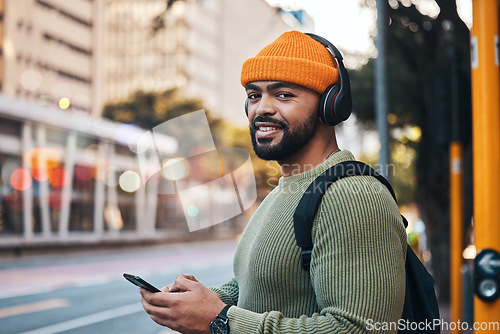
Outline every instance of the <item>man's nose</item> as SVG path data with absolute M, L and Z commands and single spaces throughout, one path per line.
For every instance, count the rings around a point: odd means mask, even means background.
M 270 96 L 266 94 L 263 94 L 259 102 L 258 103 L 256 110 L 256 114 L 259 115 L 272 115 L 276 113 L 276 108 L 274 103 L 274 99 Z

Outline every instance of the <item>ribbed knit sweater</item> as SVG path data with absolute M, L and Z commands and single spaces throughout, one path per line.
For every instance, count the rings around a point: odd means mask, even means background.
M 244 230 L 234 256 L 234 279 L 219 288 L 212 288 L 226 304 L 235 305 L 228 310 L 230 333 L 367 333 L 367 322 L 397 322 L 402 313 L 405 289 L 406 234 L 397 205 L 386 188 L 372 176 L 354 176 L 341 179 L 330 186 L 323 199 L 314 222 L 312 233 L 314 246 L 309 274 L 300 265 L 300 248 L 296 245 L 293 223 L 293 214 L 300 199 L 310 183 L 325 170 L 337 163 L 355 159 L 349 151 L 341 151 L 314 168 L 302 173 L 280 179 L 279 183 L 260 205 Z

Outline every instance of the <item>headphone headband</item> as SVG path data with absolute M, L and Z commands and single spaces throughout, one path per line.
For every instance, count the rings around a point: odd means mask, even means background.
M 311 33 L 305 33 L 305 34 L 322 44 L 336 59 L 341 61 L 344 59 L 343 58 L 339 50 L 330 42 L 324 38 L 318 35 Z

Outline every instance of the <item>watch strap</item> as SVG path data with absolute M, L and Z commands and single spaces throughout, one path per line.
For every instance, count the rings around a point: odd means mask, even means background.
M 224 320 L 228 319 L 227 313 L 229 309 L 232 306 L 230 305 L 226 305 L 219 314 L 218 317 L 223 318 Z
M 228 309 L 232 306 L 230 305 L 226 305 L 216 317 L 210 324 L 210 333 L 213 334 L 229 334 L 229 323 L 228 325 L 229 320 L 227 315 Z

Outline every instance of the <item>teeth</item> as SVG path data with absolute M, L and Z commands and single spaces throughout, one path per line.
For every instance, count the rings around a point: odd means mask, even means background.
M 276 130 L 279 128 L 276 127 L 261 127 L 258 129 L 264 132 Z

